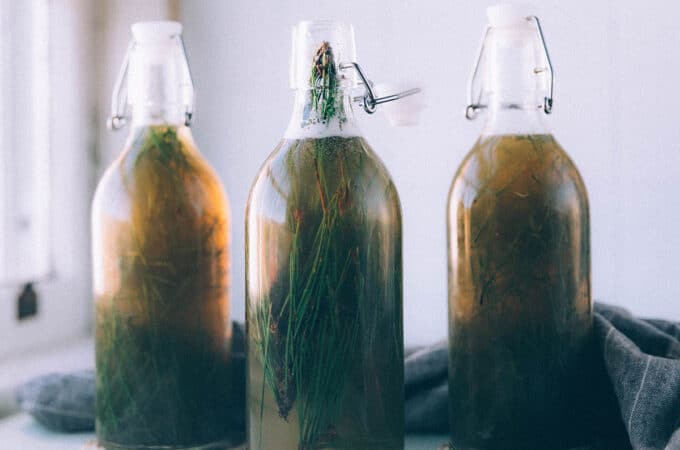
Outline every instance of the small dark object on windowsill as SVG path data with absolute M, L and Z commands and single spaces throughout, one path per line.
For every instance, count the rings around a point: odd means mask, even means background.
M 33 288 L 33 284 L 27 282 L 18 298 L 17 305 L 17 316 L 18 320 L 23 320 L 37 315 L 38 309 L 38 298 L 37 294 Z

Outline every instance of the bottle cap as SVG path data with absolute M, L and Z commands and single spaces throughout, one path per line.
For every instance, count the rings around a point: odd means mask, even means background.
M 546 114 L 550 114 L 553 106 L 554 75 L 552 66 L 539 19 L 533 13 L 533 7 L 527 4 L 503 4 L 487 8 L 488 23 L 473 68 L 468 87 L 468 104 L 465 110 L 466 119 L 473 120 L 480 111 L 487 107 L 488 96 L 493 92 L 497 101 L 507 94 L 513 97 L 510 101 L 515 102 L 520 98 L 533 103 L 538 93 L 543 97 L 538 103 Z M 497 69 L 490 70 L 491 66 Z
M 131 26 L 132 39 L 113 89 L 111 104 L 111 115 L 108 124 L 111 129 L 118 129 L 124 126 L 133 110 L 137 119 L 144 121 L 164 121 L 168 123 L 179 123 L 190 124 L 193 113 L 194 94 L 193 85 L 182 39 L 182 26 L 179 22 L 169 21 L 137 22 Z

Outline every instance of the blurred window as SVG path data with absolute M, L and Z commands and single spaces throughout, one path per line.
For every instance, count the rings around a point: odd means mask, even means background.
M 50 147 L 49 98 L 49 33 L 48 0 L 36 0 L 22 1 L 0 0 L 0 28 L 2 35 L 0 42 L 0 283 L 4 285 L 37 281 L 47 277 L 50 268 L 49 216 Z

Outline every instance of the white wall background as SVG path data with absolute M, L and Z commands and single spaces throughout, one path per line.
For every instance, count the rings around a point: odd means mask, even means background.
M 179 3 L 179 16 L 185 25 L 185 38 L 198 91 L 195 135 L 200 147 L 220 173 L 230 197 L 233 214 L 233 314 L 243 319 L 244 304 L 243 239 L 244 209 L 250 185 L 261 164 L 282 136 L 293 104 L 288 81 L 290 27 L 301 19 L 334 18 L 351 22 L 355 25 L 359 61 L 375 81 L 416 80 L 425 90 L 428 107 L 418 128 L 391 129 L 384 117 L 362 117 L 364 132 L 391 172 L 401 196 L 404 217 L 405 323 L 407 344 L 427 343 L 446 336 L 446 297 L 445 206 L 448 187 L 457 166 L 474 141 L 482 123 L 468 123 L 463 117 L 467 78 L 486 20 L 484 7 L 494 2 L 466 0 L 452 1 L 331 1 L 309 0 L 289 1 L 217 0 Z M 672 1 L 551 1 L 536 2 L 536 13 L 541 18 L 557 76 L 555 112 L 549 119 L 554 133 L 579 166 L 588 187 L 591 205 L 593 290 L 595 299 L 624 305 L 639 314 L 680 319 L 680 203 L 677 185 L 680 181 L 680 128 L 676 112 L 680 96 L 676 86 L 680 75 L 680 33 L 677 26 L 680 4 Z

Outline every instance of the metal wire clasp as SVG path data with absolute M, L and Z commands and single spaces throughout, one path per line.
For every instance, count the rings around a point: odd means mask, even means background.
M 111 99 L 111 115 L 107 121 L 107 127 L 111 130 L 117 130 L 125 126 L 129 117 L 127 83 L 130 55 L 136 45 L 134 41 L 129 44 L 124 57 L 123 63 L 115 81 Z M 181 36 L 175 36 L 181 46 L 185 61 L 184 73 L 185 81 L 188 85 L 190 91 L 185 106 L 185 125 L 190 126 L 192 120 L 194 109 L 194 88 L 193 79 L 187 58 L 187 54 L 184 42 Z
M 421 92 L 421 88 L 415 88 L 406 90 L 399 93 L 378 97 L 374 94 L 372 83 L 365 75 L 358 63 L 353 62 L 339 64 L 339 69 L 344 70 L 353 68 L 358 74 L 365 89 L 364 95 L 355 99 L 362 103 L 363 108 L 366 113 L 371 114 L 375 112 L 378 105 L 404 98 Z
M 127 107 L 128 106 L 127 83 L 126 85 L 129 62 L 130 54 L 133 51 L 135 44 L 131 41 L 127 48 L 122 65 L 117 76 L 113 89 L 111 100 L 111 115 L 107 121 L 107 128 L 111 130 L 117 130 L 125 126 L 128 114 Z
M 482 59 L 484 55 L 485 45 L 488 35 L 492 27 L 488 25 L 485 31 L 477 54 L 476 61 L 471 74 L 469 82 L 468 97 L 468 105 L 465 111 L 465 117 L 469 120 L 474 120 L 477 116 L 478 111 L 487 107 L 487 105 L 482 104 L 483 86 L 481 82 L 477 94 L 475 91 L 475 86 L 479 73 Z M 547 71 L 549 76 L 549 92 L 548 96 L 544 97 L 542 108 L 545 114 L 550 114 L 553 108 L 554 74 L 553 68 L 542 29 L 538 17 L 534 16 L 529 16 L 525 19 L 534 24 L 543 49 L 546 60 L 547 67 L 534 68 L 534 73 L 538 74 Z

